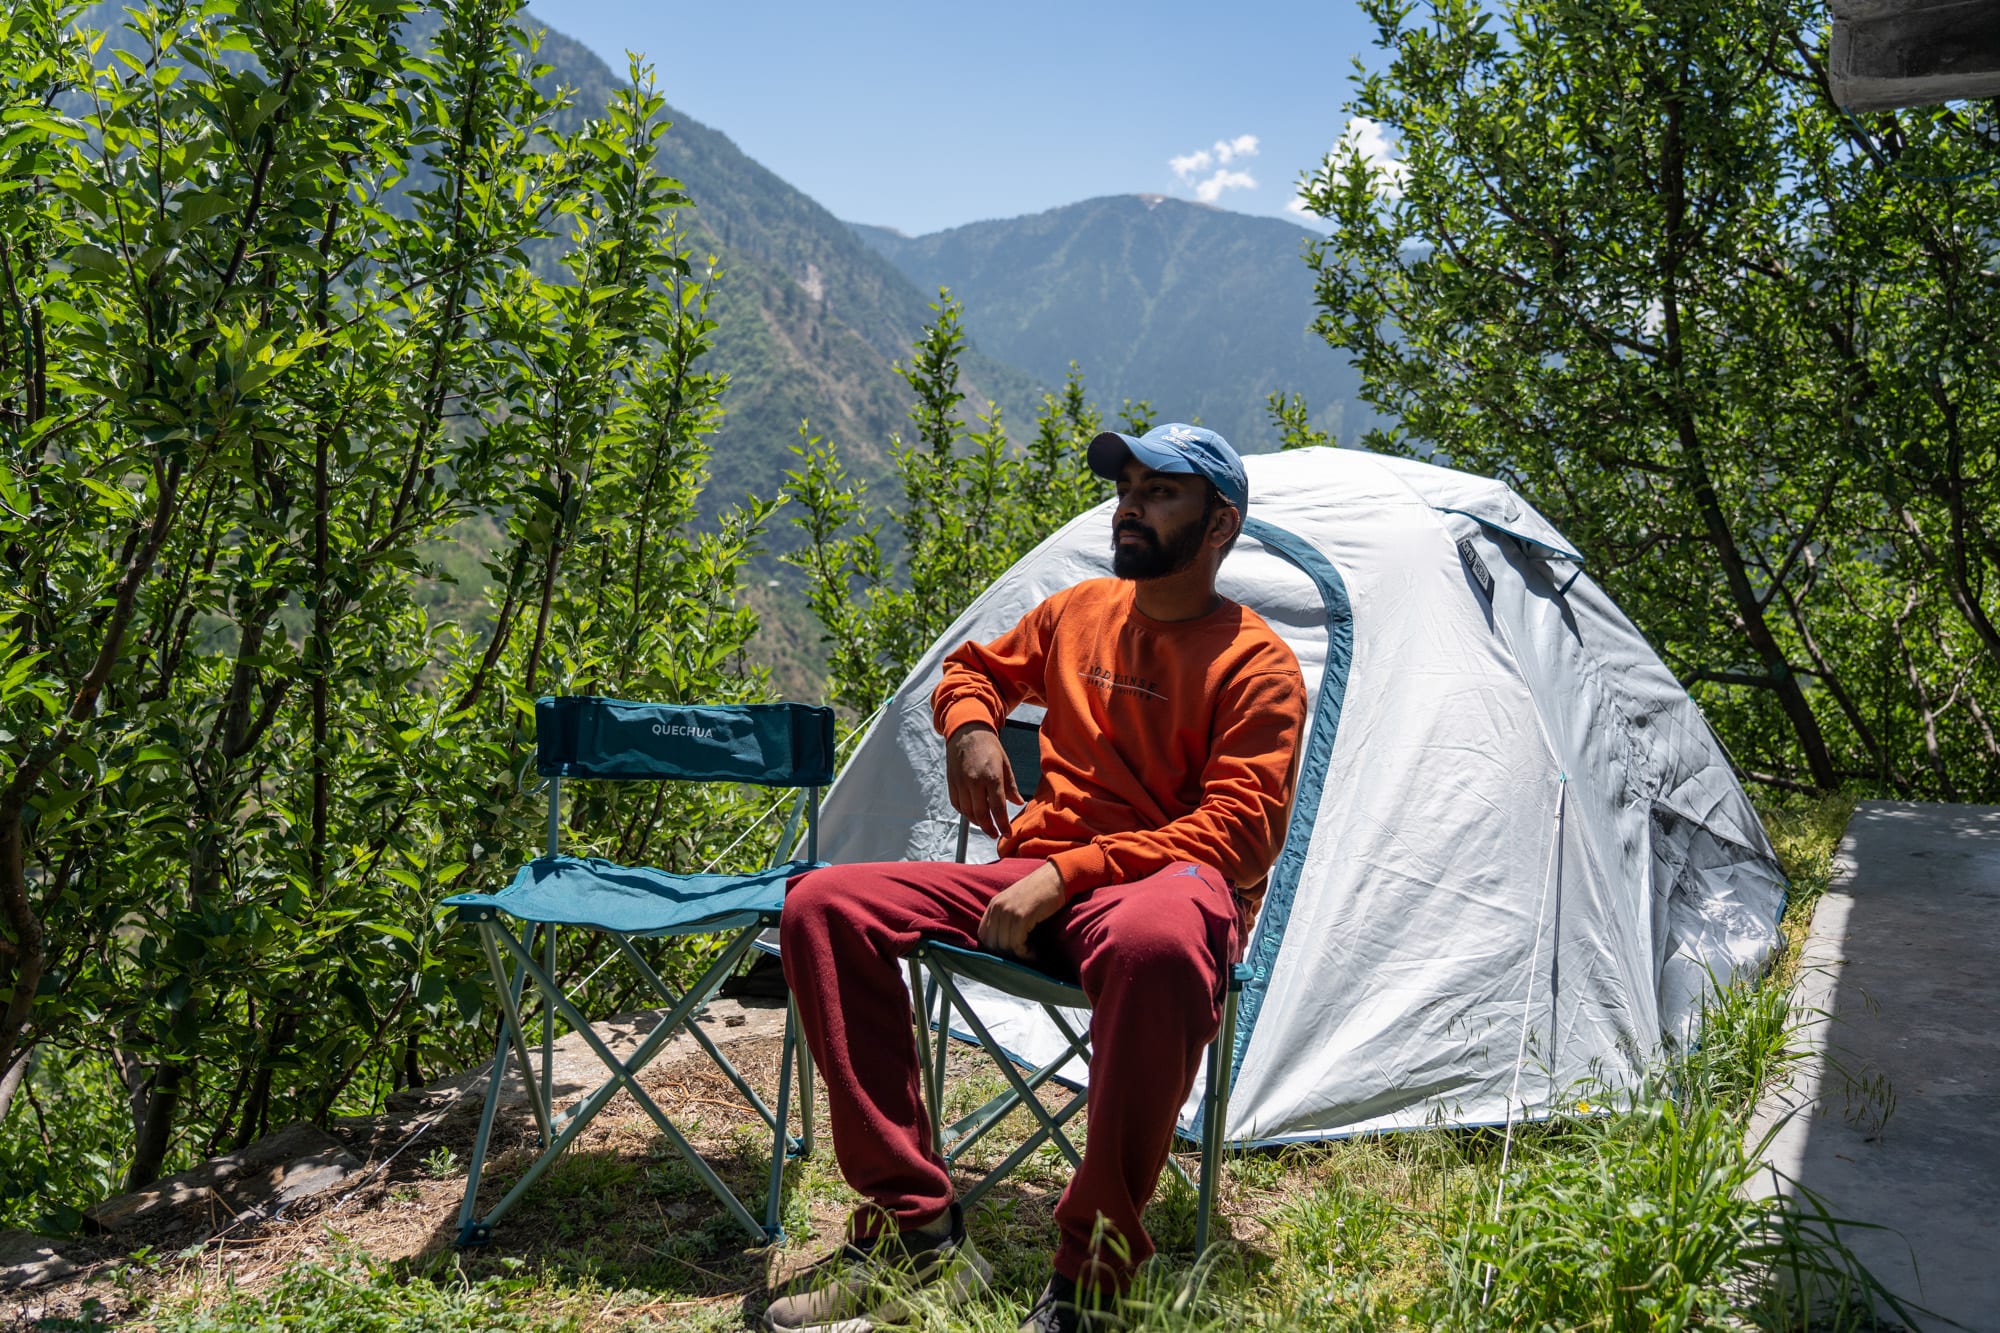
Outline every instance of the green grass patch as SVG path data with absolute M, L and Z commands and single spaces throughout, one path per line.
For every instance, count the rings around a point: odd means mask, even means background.
M 578 1316 L 562 1307 L 579 1302 L 583 1292 L 574 1289 L 553 1301 L 544 1286 L 529 1275 L 506 1275 L 473 1279 L 456 1265 L 439 1265 L 414 1279 L 373 1261 L 353 1247 L 341 1247 L 330 1261 L 294 1264 L 270 1286 L 255 1292 L 200 1293 L 154 1310 L 152 1318 L 160 1333 L 297 1333 L 302 1330 L 355 1333 L 567 1333 L 585 1327 Z

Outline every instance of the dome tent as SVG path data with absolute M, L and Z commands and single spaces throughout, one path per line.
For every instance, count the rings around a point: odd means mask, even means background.
M 1557 532 L 1504 484 L 1434 466 L 1353 450 L 1320 448 L 1246 458 L 1253 501 L 1244 535 L 1221 569 L 1220 592 L 1256 609 L 1295 650 L 1312 701 L 1291 828 L 1247 948 L 1226 1138 L 1235 1145 L 1295 1141 L 1431 1124 L 1484 1124 L 1540 1115 L 1581 1082 L 1630 1087 L 1666 1043 L 1689 1040 L 1710 986 L 1763 964 L 1775 946 L 1785 884 L 1755 812 L 1690 698 Z M 822 808 L 822 855 L 833 862 L 951 858 L 958 837 L 928 703 L 946 652 L 968 639 L 991 639 L 1056 589 L 1109 573 L 1109 501 L 1065 525 L 996 581 L 925 653 L 859 744 Z M 1062 1049 L 1033 1006 L 972 987 L 972 1000 L 998 1040 L 1031 1063 Z M 970 860 L 992 856 L 992 847 L 975 829 Z M 1182 1116 L 1192 1132 L 1199 1087 Z

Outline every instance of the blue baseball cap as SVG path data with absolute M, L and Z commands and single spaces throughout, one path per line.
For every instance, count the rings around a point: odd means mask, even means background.
M 1240 457 L 1222 436 L 1212 430 L 1182 423 L 1169 423 L 1156 427 L 1139 437 L 1108 431 L 1095 436 L 1087 450 L 1089 468 L 1100 477 L 1116 480 L 1129 456 L 1155 472 L 1200 475 L 1213 484 L 1220 495 L 1246 517 L 1249 499 L 1247 479 Z

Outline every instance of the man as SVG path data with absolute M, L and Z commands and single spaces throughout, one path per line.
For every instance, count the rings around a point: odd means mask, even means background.
M 857 1332 L 897 1318 L 880 1279 L 885 1268 L 962 1293 L 991 1274 L 971 1245 L 923 1116 L 911 1012 L 898 961 L 925 938 L 1017 956 L 1078 981 L 1093 1003 L 1085 1159 L 1055 1209 L 1061 1236 L 1052 1278 L 1023 1330 L 1072 1333 L 1153 1251 L 1140 1219 L 1170 1149 L 1176 1119 L 1219 1021 L 1226 969 L 1241 952 L 1239 897 L 1260 886 L 1282 843 L 1306 698 L 1295 656 L 1255 613 L 1215 593 L 1217 570 L 1239 534 L 1250 498 L 1241 460 L 1217 433 L 1176 423 L 1137 437 L 1105 432 L 1090 444 L 1089 466 L 1117 483 L 1112 579 L 1091 580 L 1052 596 L 997 639 L 953 651 L 932 700 L 953 807 L 998 841 L 1001 860 L 989 865 L 913 862 L 827 867 L 790 887 L 781 924 L 782 958 L 811 1050 L 823 1074 L 836 1154 L 847 1180 L 868 1202 L 852 1221 L 853 1242 L 770 1304 L 764 1323 L 774 1333 Z M 1024 811 L 997 730 L 1019 703 L 1043 704 L 1041 787 Z

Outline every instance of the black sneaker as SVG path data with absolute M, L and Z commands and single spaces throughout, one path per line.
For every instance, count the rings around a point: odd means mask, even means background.
M 965 1234 L 961 1209 L 955 1202 L 948 1213 L 949 1227 L 936 1236 L 924 1232 L 879 1236 L 864 1244 L 849 1244 L 792 1280 L 765 1310 L 762 1322 L 768 1333 L 870 1333 L 879 1326 L 908 1322 L 907 1295 L 918 1289 L 936 1288 L 945 1300 L 962 1299 L 991 1279 L 991 1267 L 972 1246 Z
M 1116 1318 L 1099 1308 L 1097 1299 L 1088 1299 L 1089 1309 L 1079 1302 L 1076 1281 L 1058 1273 L 1053 1275 L 1030 1309 L 1027 1318 L 1020 1326 L 1019 1333 L 1106 1333 L 1117 1326 Z

